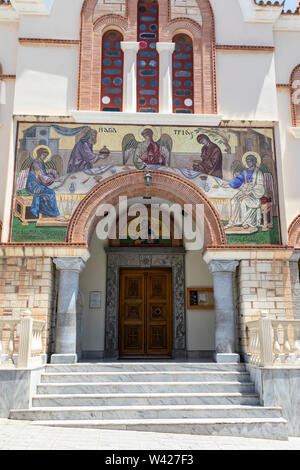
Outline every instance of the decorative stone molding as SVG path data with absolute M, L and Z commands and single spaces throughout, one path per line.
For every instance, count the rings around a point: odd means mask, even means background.
M 290 127 L 289 130 L 290 134 L 296 139 L 300 139 L 300 127 Z
M 221 247 L 208 247 L 205 251 L 203 257 L 207 264 L 215 260 L 217 261 L 226 259 L 227 260 L 289 260 L 292 255 L 293 251 L 290 247 L 286 247 L 264 246 L 241 246 L 237 247 L 233 245 L 229 245 Z
M 107 258 L 106 313 L 105 324 L 105 353 L 106 357 L 114 358 L 118 357 L 118 331 L 119 309 L 119 274 L 120 268 L 172 268 L 172 287 L 173 309 L 173 357 L 185 357 L 186 351 L 185 286 L 185 250 L 182 248 L 149 248 L 106 248 Z
M 274 24 L 279 18 L 283 10 L 283 4 L 278 4 L 278 2 L 274 5 L 270 2 L 267 4 L 258 4 L 252 0 L 239 0 L 240 7 L 245 21 L 247 23 L 267 23 Z
M 10 0 L 12 6 L 19 15 L 49 15 L 53 6 L 55 0 Z
M 85 265 L 84 261 L 80 258 L 57 258 L 53 260 L 56 267 L 59 271 L 76 272 L 80 273 L 83 269 Z
M 122 112 L 122 115 L 118 112 L 82 111 L 72 110 L 70 113 L 73 118 L 72 122 L 98 124 L 120 124 L 120 117 L 128 124 L 138 124 L 145 125 L 145 117 L 144 113 L 134 113 Z M 209 126 L 215 127 L 219 126 L 223 118 L 223 115 L 217 114 L 186 114 L 184 117 L 184 125 Z M 147 113 L 147 125 L 175 125 L 182 126 L 183 120 L 182 114 L 169 114 Z M 258 125 L 262 125 L 260 122 Z
M 226 260 L 220 260 L 216 261 L 211 261 L 208 266 L 209 271 L 213 274 L 217 272 L 235 272 L 236 269 L 239 264 L 239 262 L 238 261 Z

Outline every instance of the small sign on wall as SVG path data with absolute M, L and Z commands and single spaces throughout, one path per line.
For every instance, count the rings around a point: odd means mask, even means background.
M 99 291 L 93 291 L 89 292 L 89 308 L 92 309 L 97 309 L 101 308 L 101 292 Z
M 214 303 L 213 288 L 188 288 L 187 291 L 187 304 L 188 302 L 187 309 L 196 309 L 200 310 L 202 309 L 209 310 L 214 308 Z

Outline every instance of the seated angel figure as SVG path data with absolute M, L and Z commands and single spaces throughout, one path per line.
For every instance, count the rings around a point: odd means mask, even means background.
M 123 156 L 123 160 L 124 164 L 128 164 L 131 159 L 137 168 L 142 169 L 148 165 L 153 165 L 168 166 L 170 163 L 172 148 L 173 143 L 171 137 L 163 133 L 158 141 L 154 141 L 154 131 L 150 128 L 146 128 L 140 133 L 144 140 L 142 142 L 138 142 L 133 134 L 128 134 L 124 137 L 122 142 Z
M 258 161 L 256 156 L 251 154 L 247 156 L 245 161 L 247 169 L 239 174 L 231 181 L 222 185 L 225 187 L 231 187 L 235 189 L 240 189 L 238 193 L 231 199 L 232 214 L 228 224 L 225 228 L 226 231 L 232 227 L 241 226 L 246 229 L 259 226 L 261 221 L 261 199 L 264 195 L 265 191 L 263 173 L 257 166 Z
M 66 220 L 62 215 L 61 217 L 57 206 L 55 192 L 49 187 L 56 179 L 58 175 L 54 170 L 47 171 L 45 164 L 45 161 L 50 157 L 51 159 L 51 150 L 46 146 L 39 146 L 34 151 L 34 158 L 30 166 L 26 186 L 27 193 L 33 196 L 32 205 L 30 209 L 31 213 L 38 218 L 40 213 L 48 217 L 55 217 L 59 221 L 64 221 Z

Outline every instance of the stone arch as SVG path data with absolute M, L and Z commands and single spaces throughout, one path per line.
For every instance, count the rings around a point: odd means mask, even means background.
M 149 197 L 159 197 L 181 205 L 188 204 L 196 205 L 197 204 L 204 204 L 205 228 L 205 235 L 206 245 L 220 246 L 226 244 L 226 238 L 223 226 L 219 216 L 215 208 L 206 196 L 199 188 L 189 181 L 179 176 L 167 173 L 163 171 L 156 171 L 153 175 L 153 179 L 151 185 L 147 187 L 144 180 L 145 172 L 141 171 L 126 171 L 108 178 L 91 190 L 81 202 L 74 213 L 70 221 L 67 234 L 67 243 L 84 243 L 89 244 L 96 225 L 99 220 L 96 213 L 99 204 L 108 204 L 117 205 L 119 201 L 119 196 L 125 195 L 129 198 L 144 196 Z
M 300 213 L 293 221 L 290 226 L 288 231 L 289 239 L 289 245 L 295 249 L 300 249 Z
M 292 116 L 292 125 L 296 127 L 300 127 L 300 104 L 295 104 L 294 99 L 293 101 L 293 96 L 297 88 L 293 88 L 293 82 L 297 80 L 298 81 L 300 82 L 300 64 L 293 69 L 293 70 L 291 74 L 290 83 L 291 106 Z

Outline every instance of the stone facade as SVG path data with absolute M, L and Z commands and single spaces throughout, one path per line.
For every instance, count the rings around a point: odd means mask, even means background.
M 275 319 L 279 317 L 289 319 L 294 318 L 294 310 L 292 296 L 290 269 L 288 260 L 275 260 L 241 260 L 239 270 L 238 286 L 239 290 L 239 344 L 240 352 L 245 352 L 247 347 L 246 322 L 259 318 L 262 312 Z
M 34 319 L 46 321 L 46 326 L 43 332 L 43 344 L 44 352 L 49 351 L 51 338 L 50 333 L 54 299 L 54 273 L 52 259 L 39 257 L 34 258 L 16 257 L 10 257 L 6 258 L 0 257 L 0 316 L 16 318 L 20 318 L 25 310 L 30 310 Z

